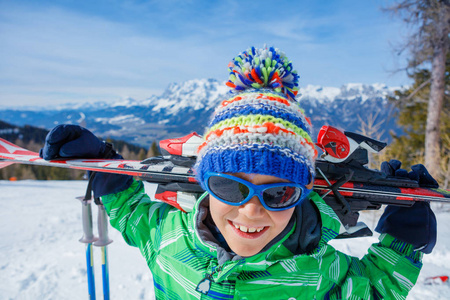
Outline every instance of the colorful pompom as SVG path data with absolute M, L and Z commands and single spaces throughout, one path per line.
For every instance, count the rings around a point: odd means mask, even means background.
M 242 91 L 248 89 L 271 88 L 276 91 L 284 94 L 289 98 L 295 101 L 296 96 L 299 88 L 298 86 L 299 76 L 295 70 L 293 70 L 292 64 L 282 52 L 272 47 L 260 49 L 252 47 L 234 58 L 228 65 L 230 73 L 229 79 L 226 85 L 236 91 Z

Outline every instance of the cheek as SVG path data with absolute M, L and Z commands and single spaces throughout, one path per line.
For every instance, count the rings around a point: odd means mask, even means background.
M 273 223 L 276 224 L 276 225 L 280 231 L 280 232 L 286 227 L 290 220 L 294 212 L 295 208 L 292 208 L 287 210 L 275 212 L 269 212 L 268 210 L 271 220 L 272 218 Z
M 213 220 L 219 228 L 220 230 L 220 226 L 224 221 L 224 216 L 232 212 L 232 211 L 234 207 L 226 204 L 222 202 L 211 196 L 210 197 L 210 210 L 211 216 Z

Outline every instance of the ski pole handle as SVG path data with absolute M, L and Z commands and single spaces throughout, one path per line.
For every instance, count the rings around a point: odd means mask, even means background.
M 98 228 L 98 233 L 99 237 L 97 241 L 94 242 L 94 245 L 97 246 L 102 247 L 100 246 L 105 246 L 113 242 L 108 236 L 108 222 L 106 210 L 102 204 L 97 204 L 98 210 L 98 218 L 97 222 Z
M 91 243 L 92 243 L 98 240 L 98 238 L 94 236 L 93 232 L 92 211 L 91 204 L 91 200 L 87 200 L 81 199 L 82 209 L 82 218 L 83 236 L 79 241 L 86 244 Z

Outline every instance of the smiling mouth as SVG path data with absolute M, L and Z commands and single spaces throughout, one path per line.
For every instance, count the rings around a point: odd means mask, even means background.
M 248 233 L 260 232 L 265 228 L 263 227 L 257 227 L 259 228 L 252 227 L 248 227 L 241 225 L 233 224 L 235 228 L 236 228 L 243 232 Z
M 235 232 L 239 234 L 241 236 L 249 238 L 255 238 L 261 236 L 269 227 L 270 226 L 254 227 L 249 227 L 242 225 L 233 223 L 233 222 L 229 220 L 229 224 L 235 229 Z

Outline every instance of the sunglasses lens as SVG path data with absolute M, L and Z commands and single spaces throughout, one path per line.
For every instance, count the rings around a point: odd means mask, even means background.
M 300 198 L 302 194 L 302 190 L 300 188 L 292 186 L 282 186 L 280 187 L 275 187 L 264 190 L 263 194 L 263 198 L 267 206 L 271 208 L 281 208 L 290 206 L 296 203 Z
M 217 198 L 230 202 L 235 203 L 239 203 L 243 201 L 249 194 L 249 188 L 245 185 L 239 182 L 235 181 L 231 179 L 218 176 L 210 176 L 208 182 L 208 186 L 211 191 Z

